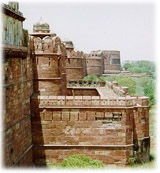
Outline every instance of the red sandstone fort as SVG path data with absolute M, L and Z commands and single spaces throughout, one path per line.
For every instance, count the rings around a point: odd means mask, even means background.
M 97 159 L 108 165 L 127 165 L 129 158 L 137 156 L 140 160 L 147 161 L 149 158 L 150 147 L 149 126 L 149 117 L 148 98 L 143 96 L 135 97 L 128 95 L 128 87 L 119 87 L 117 82 L 95 82 L 82 80 L 87 74 L 94 74 L 100 76 L 103 74 L 120 73 L 121 69 L 120 62 L 120 51 L 93 51 L 89 54 L 85 54 L 80 51 L 75 51 L 72 41 L 67 40 L 63 41 L 55 34 L 52 34 L 48 24 L 39 22 L 33 26 L 33 33 L 31 34 L 24 30 L 22 24 L 25 19 L 19 9 L 18 3 L 11 1 L 8 5 L 2 4 L 3 12 L 3 39 L 2 37 L 3 44 L 4 62 L 3 67 L 4 73 L 3 77 L 4 99 L 3 113 L 4 131 L 4 163 L 6 167 L 25 166 L 38 166 L 55 165 L 62 162 L 65 158 L 72 154 L 84 154 L 92 158 Z

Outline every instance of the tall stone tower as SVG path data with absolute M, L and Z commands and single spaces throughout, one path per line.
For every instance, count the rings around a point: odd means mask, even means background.
M 65 61 L 67 54 L 66 55 L 66 50 L 64 45 L 61 41 L 59 37 L 58 37 L 54 34 L 50 33 L 50 29 L 48 24 L 41 21 L 36 23 L 33 27 L 33 32 L 31 35 L 31 40 L 33 41 L 33 45 L 34 67 L 34 93 L 42 95 L 66 95 L 67 90 L 66 85 L 66 72 Z
M 74 80 L 78 80 L 83 79 L 86 74 L 85 59 L 84 53 L 81 51 L 75 51 L 74 49 L 74 45 L 72 41 L 67 39 L 63 40 L 63 42 L 66 48 L 67 53 L 66 66 L 66 75 L 67 81 Z

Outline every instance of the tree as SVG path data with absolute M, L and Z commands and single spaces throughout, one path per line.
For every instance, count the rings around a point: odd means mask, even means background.
M 154 62 L 148 61 L 144 61 L 144 60 L 142 61 L 126 61 L 124 65 L 123 66 L 124 69 L 130 72 L 135 73 L 145 73 L 149 75 L 154 78 L 155 78 L 155 66 Z
M 144 92 L 145 96 L 149 97 L 150 105 L 150 107 L 155 104 L 155 81 L 154 80 L 150 80 L 144 87 Z

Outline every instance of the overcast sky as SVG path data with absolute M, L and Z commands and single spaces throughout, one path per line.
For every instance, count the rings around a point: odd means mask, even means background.
M 155 60 L 155 39 L 154 41 L 155 23 L 154 19 L 155 17 L 154 4 L 148 4 L 142 3 L 134 4 L 128 3 L 130 4 L 122 3 L 118 4 L 98 3 L 74 3 L 58 3 L 28 3 L 20 2 L 20 10 L 26 18 L 24 22 L 24 28 L 28 29 L 31 34 L 33 28 L 33 24 L 39 21 L 41 17 L 46 22 L 50 25 L 51 32 L 56 33 L 62 39 L 67 38 L 73 41 L 76 50 L 81 50 L 87 53 L 93 50 L 120 50 L 121 54 L 121 61 L 130 60 Z

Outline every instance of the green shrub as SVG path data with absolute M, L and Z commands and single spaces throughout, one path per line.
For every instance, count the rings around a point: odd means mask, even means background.
M 131 166 L 135 165 L 137 162 L 137 158 L 135 157 L 130 158 L 128 160 L 128 164 Z
M 147 96 L 148 98 L 149 96 L 149 103 L 150 107 L 156 103 L 155 92 L 155 79 L 154 79 L 150 77 L 143 77 L 139 78 L 138 81 L 137 79 L 133 79 L 137 81 L 137 90 L 138 89 L 137 93 L 139 93 L 139 90 L 142 89 L 143 91 L 143 95 Z
M 144 87 L 144 92 L 145 96 L 149 97 L 149 103 L 150 107 L 155 104 L 155 84 L 154 80 L 151 80 L 147 83 L 146 84 Z
M 75 155 L 71 155 L 62 162 L 58 167 L 61 168 L 103 168 L 106 166 L 100 161 L 91 159 L 90 157 L 80 154 L 73 154 Z
M 99 81 L 103 82 L 107 81 L 106 80 L 104 76 L 100 76 L 102 77 L 99 77 Z
M 149 155 L 149 160 L 151 161 L 155 160 L 155 156 L 152 154 Z
M 106 80 L 104 76 L 97 77 L 97 76 L 92 74 L 87 76 L 86 76 L 82 79 L 88 81 L 98 81 L 105 82 Z
M 112 75 L 107 77 L 106 76 L 106 80 L 110 81 L 114 81 L 118 82 L 118 85 L 121 86 L 125 86 L 129 88 L 129 94 L 133 95 L 136 94 L 136 83 L 132 78 L 128 76 L 118 75 Z
M 91 75 L 86 76 L 85 75 L 84 80 L 89 81 L 99 81 L 98 77 L 95 75 L 91 74 Z

